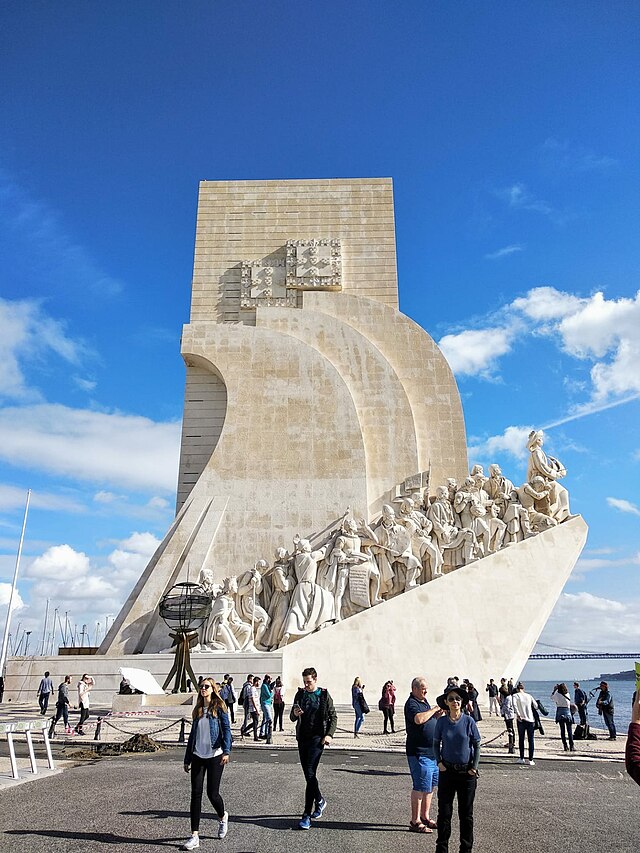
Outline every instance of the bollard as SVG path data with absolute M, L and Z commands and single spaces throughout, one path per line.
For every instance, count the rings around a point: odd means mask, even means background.
M 180 730 L 178 739 L 178 743 L 184 743 L 185 741 L 185 728 L 186 720 L 184 717 L 181 719 Z
M 54 737 L 56 722 L 56 718 L 54 715 L 51 720 L 51 722 L 48 733 L 48 736 L 50 739 Z
M 96 741 L 100 740 L 101 736 L 102 717 L 99 716 L 97 719 L 94 737 L 94 741 Z

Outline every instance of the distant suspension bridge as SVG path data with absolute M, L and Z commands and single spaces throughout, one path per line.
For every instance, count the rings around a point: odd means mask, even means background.
M 609 659 L 613 660 L 624 659 L 632 659 L 640 661 L 640 651 L 634 652 L 608 652 L 586 651 L 571 649 L 562 649 L 559 647 L 538 642 L 537 646 L 558 650 L 554 652 L 538 653 L 530 655 L 529 660 L 561 660 L 592 659 Z

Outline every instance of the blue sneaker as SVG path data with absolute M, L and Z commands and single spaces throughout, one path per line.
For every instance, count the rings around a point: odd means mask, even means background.
M 311 827 L 311 818 L 309 814 L 304 814 L 299 822 L 298 828 L 302 830 L 309 830 Z
M 322 798 L 317 804 L 315 810 L 311 814 L 311 818 L 316 819 L 320 818 L 326 808 L 327 804 L 326 799 Z

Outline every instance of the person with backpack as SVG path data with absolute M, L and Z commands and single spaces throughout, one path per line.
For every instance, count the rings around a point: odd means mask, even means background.
M 318 687 L 317 682 L 317 671 L 312 666 L 302 670 L 303 686 L 297 690 L 290 712 L 290 720 L 296 723 L 296 733 L 300 762 L 306 782 L 304 811 L 298 825 L 300 830 L 310 830 L 311 820 L 320 818 L 328 805 L 320 790 L 317 775 L 317 769 L 325 747 L 330 745 L 337 726 L 337 715 L 332 698 L 327 689 Z
M 242 687 L 238 699 L 239 706 L 243 708 L 244 714 L 243 723 L 241 727 L 241 735 L 244 735 L 244 731 L 249 722 L 250 716 L 250 707 L 249 709 L 251 691 L 253 683 L 253 674 L 248 674 L 247 678 Z
M 227 706 L 228 711 L 231 723 L 235 724 L 234 706 L 237 701 L 233 686 L 233 677 L 228 674 L 225 674 L 220 692 L 221 697 Z
M 274 714 L 273 730 L 283 732 L 283 717 L 285 705 L 284 696 L 284 686 L 283 688 L 281 677 L 279 676 L 275 679 L 274 688 L 273 702 Z

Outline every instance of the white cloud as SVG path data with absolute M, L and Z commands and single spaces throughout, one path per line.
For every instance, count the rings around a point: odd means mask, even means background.
M 0 608 L 7 608 L 9 603 L 12 584 L 0 582 Z M 25 605 L 17 588 L 13 598 L 12 609 L 12 613 L 25 608 Z M 6 613 L 2 614 L 6 617 Z
M 180 437 L 179 422 L 158 423 L 144 417 L 116 412 L 104 413 L 52 404 L 39 404 L 31 406 L 7 408 L 0 412 L 0 458 L 11 464 L 64 476 L 74 479 L 145 490 L 173 492 L 176 485 Z
M 640 642 L 640 621 L 637 616 L 640 609 L 640 601 L 622 602 L 612 599 L 598 597 L 586 592 L 575 593 L 563 593 L 558 602 L 540 638 L 542 642 L 562 648 L 576 648 L 586 651 L 627 651 L 638 646 Z
M 555 214 L 554 209 L 546 202 L 533 196 L 522 182 L 517 182 L 507 187 L 497 190 L 496 195 L 504 201 L 511 209 L 537 212 L 547 216 L 551 216 Z
M 512 244 L 485 255 L 485 259 L 492 260 L 498 259 L 523 251 L 524 247 L 520 244 Z
M 97 382 L 94 380 L 78 376 L 74 376 L 73 380 L 78 387 L 83 391 L 90 392 L 94 390 L 97 386 Z
M 72 498 L 45 492 L 32 491 L 30 502 L 30 507 L 49 511 L 84 512 L 85 507 Z M 0 484 L 0 511 L 8 511 L 24 508 L 26 500 L 26 490 L 18 487 Z
M 532 428 L 531 426 L 508 426 L 501 435 L 492 436 L 468 448 L 469 458 L 473 460 L 493 461 L 496 455 L 505 454 L 519 460 L 524 460 L 528 457 L 527 442 L 528 436 Z
M 611 497 L 607 497 L 606 500 L 609 505 L 610 506 L 624 513 L 640 516 L 640 508 L 631 502 L 625 499 L 619 499 Z
M 494 369 L 499 358 L 511 351 L 515 330 L 511 327 L 495 327 L 493 328 L 468 330 L 455 334 L 445 335 L 438 343 L 454 373 L 461 375 L 477 375 L 489 377 Z
M 149 532 L 134 532 L 127 538 L 120 542 L 121 549 L 122 548 L 148 558 L 155 552 L 160 542 L 154 535 Z
M 158 496 L 154 496 L 147 502 L 147 507 L 151 509 L 164 510 L 169 507 L 169 502 L 165 499 Z
M 86 554 L 76 551 L 67 544 L 63 544 L 51 547 L 40 556 L 36 558 L 24 573 L 25 577 L 36 579 L 58 579 L 64 583 L 87 575 L 90 567 L 90 561 Z
M 586 300 L 571 294 L 559 291 L 553 287 L 542 286 L 530 290 L 525 297 L 516 298 L 511 304 L 511 309 L 522 313 L 532 319 L 540 321 L 559 320 L 577 311 L 585 304 Z
M 568 140 L 561 141 L 551 137 L 546 139 L 541 148 L 542 155 L 546 163 L 560 169 L 573 172 L 607 171 L 618 165 L 618 160 L 607 155 L 598 154 L 588 148 L 572 143 Z
M 92 557 L 65 544 L 52 546 L 34 560 L 22 573 L 22 577 L 30 583 L 28 601 L 19 615 L 24 628 L 33 630 L 37 643 L 41 642 L 42 621 L 47 598 L 50 602 L 50 612 L 56 609 L 63 614 L 68 610 L 70 624 L 78 624 L 78 630 L 86 623 L 94 641 L 95 624 L 100 622 L 104 631 L 104 621 L 106 614 L 116 615 L 161 540 L 147 532 L 134 532 L 128 537 L 116 543 L 116 547 L 104 558 Z
M 21 186 L 4 170 L 0 170 L 0 196 L 2 200 L 0 219 L 1 232 L 8 247 L 21 259 L 28 263 L 31 275 L 48 283 L 50 287 L 74 289 L 83 296 L 102 299 L 119 294 L 123 288 L 122 282 L 102 269 L 86 248 L 79 244 L 69 232 L 58 213 L 45 201 L 35 198 Z
M 525 296 L 517 298 L 490 319 L 491 325 L 484 329 L 474 329 L 444 336 L 439 343 L 454 371 L 460 375 L 474 375 L 486 378 L 494 377 L 500 358 L 513 350 L 518 343 L 531 336 L 544 335 L 572 358 L 591 363 L 590 375 L 591 379 L 590 400 L 576 407 L 563 419 L 557 421 L 556 425 L 629 401 L 640 395 L 640 291 L 632 298 L 607 299 L 601 291 L 589 297 L 581 297 L 547 286 L 532 289 Z
M 64 324 L 47 316 L 37 300 L 10 301 L 0 297 L 0 395 L 15 399 L 28 399 L 37 396 L 37 392 L 29 388 L 24 373 L 25 364 L 34 362 L 53 354 L 72 364 L 78 364 L 84 349 L 81 344 L 70 339 L 65 332 Z

